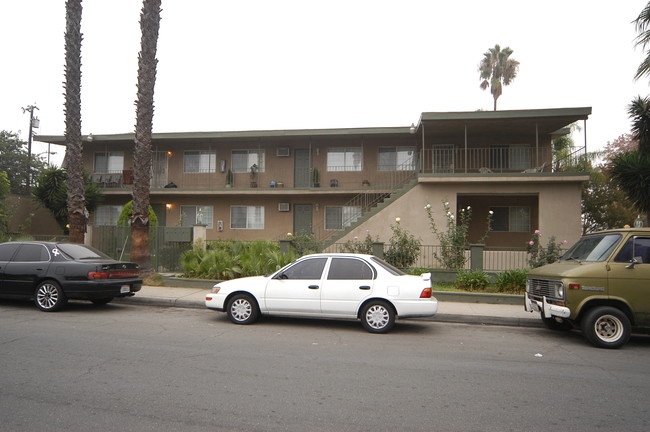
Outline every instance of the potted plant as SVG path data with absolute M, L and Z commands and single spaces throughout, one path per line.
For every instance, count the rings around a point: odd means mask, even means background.
M 231 188 L 233 184 L 233 174 L 231 170 L 229 168 L 226 175 L 226 188 Z
M 251 180 L 250 187 L 252 188 L 256 188 L 257 186 L 257 177 L 259 169 L 257 164 L 253 164 L 250 168 L 250 176 Z
M 370 186 L 370 182 L 366 179 L 365 178 L 362 182 L 362 186 L 366 187 Z
M 319 172 L 317 168 L 313 168 L 312 171 L 312 181 L 313 187 L 320 187 L 320 177 Z

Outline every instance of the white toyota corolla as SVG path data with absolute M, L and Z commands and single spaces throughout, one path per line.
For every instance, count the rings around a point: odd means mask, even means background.
M 396 318 L 429 317 L 437 313 L 437 301 L 432 295 L 430 272 L 419 276 L 407 275 L 379 258 L 370 255 L 333 253 L 306 255 L 270 275 L 241 278 L 218 283 L 206 297 L 205 303 L 208 308 L 225 312 L 234 324 L 251 324 L 259 318 L 260 314 L 269 315 L 336 319 L 360 319 L 367 331 L 375 333 L 386 333 L 392 329 Z

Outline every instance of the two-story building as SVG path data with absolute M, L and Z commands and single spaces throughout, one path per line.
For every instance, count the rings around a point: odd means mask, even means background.
M 451 210 L 472 207 L 471 237 L 475 241 L 484 235 L 488 211 L 493 212 L 491 229 L 487 245 L 523 247 L 536 229 L 562 240 L 575 241 L 581 233 L 581 184 L 589 178 L 584 173 L 554 172 L 552 139 L 568 132 L 568 126 L 589 116 L 591 107 L 529 110 L 422 113 L 418 123 L 403 127 L 215 132 L 153 133 L 150 200 L 161 226 L 207 225 L 207 240 L 276 240 L 286 238 L 288 233 L 310 233 L 322 240 L 344 240 L 369 233 L 385 242 L 391 237 L 390 225 L 398 216 L 403 227 L 427 244 L 438 243 L 431 232 L 424 207 L 430 203 L 438 226 L 444 226 L 446 220 L 442 202 L 448 202 Z M 114 225 L 123 205 L 131 199 L 134 133 L 84 136 L 84 165 L 105 196 L 103 202 L 89 221 L 95 226 Z M 65 145 L 64 136 L 36 136 L 38 141 Z

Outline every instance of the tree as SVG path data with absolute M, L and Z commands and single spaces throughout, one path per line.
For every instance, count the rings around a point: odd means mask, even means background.
M 66 151 L 63 165 L 67 172 L 67 200 L 68 222 L 70 227 L 69 240 L 74 243 L 83 243 L 86 229 L 87 213 L 85 206 L 82 152 L 81 127 L 81 45 L 83 37 L 81 31 L 82 5 L 80 0 L 66 0 L 65 62 L 65 129 Z
M 29 164 L 31 172 L 38 172 L 43 169 L 46 165 L 45 161 L 37 155 L 32 155 L 30 160 L 28 153 L 24 147 L 26 143 L 20 140 L 17 134 L 6 131 L 0 131 L 0 171 L 6 172 L 10 183 L 10 193 L 20 195 L 26 195 L 28 190 L 27 185 L 27 174 L 25 167 Z
M 36 185 L 32 189 L 32 196 L 46 208 L 47 208 L 60 226 L 64 233 L 70 232 L 66 226 L 68 221 L 67 194 L 67 173 L 65 169 L 54 167 L 50 167 L 41 171 L 36 181 Z M 95 210 L 98 204 L 101 200 L 101 195 L 95 183 L 91 181 L 89 175 L 84 173 L 84 196 L 85 200 L 84 205 L 87 210 L 91 212 Z
M 630 201 L 638 211 L 644 213 L 650 222 L 650 98 L 636 97 L 628 107 L 628 113 L 632 121 L 632 136 L 638 143 L 638 149 L 621 153 L 611 159 L 609 170 L 611 176 L 625 193 Z
M 517 75 L 519 66 L 519 62 L 509 57 L 514 51 L 508 47 L 502 50 L 498 44 L 494 48 L 490 48 L 484 53 L 484 57 L 479 64 L 479 69 L 481 82 L 480 88 L 484 90 L 489 87 L 494 100 L 494 111 L 497 111 L 497 99 L 501 96 L 503 88 L 511 83 Z
M 156 51 L 160 24 L 161 0 L 143 0 L 140 23 L 141 31 L 141 47 L 138 64 L 135 143 L 134 150 L 134 162 L 133 210 L 131 217 L 131 234 L 132 238 L 131 259 L 139 265 L 144 274 L 152 272 L 151 267 L 149 249 L 149 228 L 150 222 L 148 209 L 150 204 L 149 194 L 150 190 L 151 162 L 151 140 L 154 109 L 154 91 L 157 67 Z
M 611 163 L 611 159 L 622 152 L 626 152 L 634 150 L 638 148 L 638 142 L 634 138 L 632 134 L 627 133 L 621 135 L 612 141 L 608 141 L 603 151 L 605 164 L 608 165 Z
M 5 198 L 9 195 L 10 189 L 10 182 L 7 173 L 4 171 L 0 171 L 0 240 L 7 231 L 7 216 L 5 204 Z
M 645 49 L 650 43 L 650 1 L 644 8 L 637 18 L 634 21 L 637 32 L 639 33 L 636 39 L 635 46 L 641 46 L 646 53 L 646 57 L 639 66 L 635 75 L 635 79 L 638 79 L 645 75 L 650 75 L 650 52 Z

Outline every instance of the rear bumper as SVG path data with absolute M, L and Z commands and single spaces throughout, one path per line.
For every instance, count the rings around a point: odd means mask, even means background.
M 526 294 L 525 301 L 525 310 L 529 312 L 539 312 L 543 313 L 544 317 L 549 318 L 554 317 L 565 318 L 569 318 L 571 314 L 570 309 L 566 307 L 552 304 L 547 302 L 546 297 L 543 297 L 541 301 L 531 298 Z
M 142 279 L 126 279 L 124 280 L 109 280 L 79 281 L 67 281 L 61 285 L 66 297 L 73 299 L 99 299 L 111 297 L 115 298 L 132 296 L 142 288 Z
M 406 301 L 397 301 L 393 302 L 397 311 L 398 318 L 432 317 L 437 313 L 438 303 L 436 299 L 432 298 L 433 299 Z

